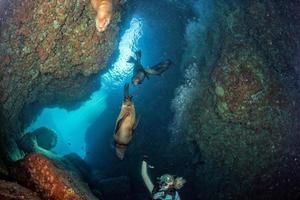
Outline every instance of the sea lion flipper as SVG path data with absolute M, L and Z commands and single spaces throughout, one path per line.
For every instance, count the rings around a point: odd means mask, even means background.
M 126 112 L 117 122 L 116 124 L 115 133 L 117 133 L 122 124 L 126 118 L 128 115 L 129 117 L 129 112 Z
M 135 119 L 135 122 L 133 126 L 133 131 L 135 131 L 138 125 L 140 120 L 140 116 L 139 115 L 136 121 Z
M 149 79 L 149 75 L 158 75 L 158 72 L 154 69 L 150 68 L 146 68 L 144 69 L 146 77 Z
M 162 75 L 162 73 L 164 73 L 169 67 L 172 63 L 172 61 L 168 59 L 168 60 L 163 61 L 149 68 L 145 69 L 146 72 L 151 75 Z

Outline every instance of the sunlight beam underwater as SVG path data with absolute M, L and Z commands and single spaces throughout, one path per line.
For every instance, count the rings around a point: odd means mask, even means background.
M 137 47 L 138 42 L 142 35 L 142 23 L 141 19 L 133 18 L 130 23 L 129 27 L 121 38 L 118 48 L 120 53 L 116 61 L 108 71 L 101 76 L 101 88 L 92 94 L 89 100 L 83 103 L 81 107 L 76 110 L 68 111 L 66 109 L 58 108 L 45 108 L 37 118 L 26 130 L 26 132 L 31 131 L 44 126 L 57 132 L 58 138 L 57 146 L 53 150 L 59 155 L 64 155 L 68 153 L 74 152 L 84 158 L 85 152 L 85 134 L 87 129 L 107 107 L 106 99 L 108 94 L 111 90 L 119 87 L 123 87 L 124 82 L 128 79 L 128 76 L 132 74 L 132 64 L 126 63 L 130 56 L 133 56 L 134 52 Z

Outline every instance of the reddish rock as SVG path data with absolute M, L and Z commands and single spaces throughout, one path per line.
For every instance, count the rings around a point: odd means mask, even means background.
M 17 162 L 16 167 L 15 175 L 18 181 L 22 183 L 34 191 L 35 191 L 45 199 L 56 200 L 94 200 L 96 199 L 91 193 L 87 187 L 87 184 L 84 183 L 77 177 L 72 173 L 65 170 L 59 163 L 59 161 L 53 161 L 44 156 L 40 154 L 30 154 L 23 159 Z

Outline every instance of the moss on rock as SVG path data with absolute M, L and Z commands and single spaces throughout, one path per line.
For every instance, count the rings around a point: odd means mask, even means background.
M 218 84 L 215 88 L 215 92 L 217 96 L 222 97 L 223 97 L 225 93 L 223 87 L 219 85 Z
M 200 199 L 272 199 L 277 198 L 279 188 L 272 183 L 273 178 L 283 167 L 286 154 L 293 154 L 294 150 L 287 148 L 286 141 L 298 134 L 296 129 L 299 118 L 295 102 L 298 102 L 299 87 L 296 83 L 296 76 L 295 70 L 291 65 L 296 49 L 295 44 L 299 43 L 299 17 L 296 13 L 294 3 L 287 3 L 283 1 L 270 1 L 266 3 L 259 0 L 242 2 L 238 1 L 220 1 L 216 3 L 215 17 L 222 34 L 215 42 L 206 44 L 208 49 L 220 49 L 213 57 L 199 51 L 199 60 L 195 62 L 201 67 L 198 80 L 201 80 L 201 84 L 196 85 L 185 109 L 181 114 L 181 129 L 190 145 L 197 144 L 204 164 L 200 165 L 195 169 L 192 178 L 198 191 L 196 196 Z M 287 195 L 291 190 L 297 197 L 296 185 L 291 183 L 292 187 L 285 187 L 284 182 L 279 180 L 284 188 L 282 194 Z M 201 65 L 203 58 L 206 62 L 206 66 Z M 257 191 L 263 191 L 269 195 L 262 193 Z M 215 48 L 216 44 L 222 44 Z M 297 166 L 292 166 L 297 170 Z M 208 29 L 217 29 L 209 27 Z
M 0 4 L 6 12 L 1 12 L 0 21 L 0 106 L 1 124 L 7 124 L 6 134 L 18 138 L 22 129 L 34 118 L 42 106 L 53 105 L 58 105 L 68 107 L 76 102 L 87 99 L 92 92 L 100 86 L 96 78 L 98 73 L 105 68 L 115 48 L 119 29 L 121 7 L 116 7 L 114 16 L 110 25 L 106 32 L 98 33 L 95 26 L 95 13 L 92 8 L 89 1 L 41 1 L 28 0 L 20 1 L 14 0 Z

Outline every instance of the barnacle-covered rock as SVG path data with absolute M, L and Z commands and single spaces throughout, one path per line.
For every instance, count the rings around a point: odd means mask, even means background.
M 239 122 L 247 123 L 251 117 L 257 117 L 258 113 L 262 113 L 265 112 L 264 105 L 268 104 L 267 94 L 269 89 L 270 79 L 268 72 L 262 57 L 258 55 L 252 45 L 238 44 L 231 44 L 232 40 L 227 42 L 231 43 L 227 45 L 222 52 L 222 55 L 219 60 L 218 65 L 215 69 L 212 77 L 214 81 L 215 93 L 217 97 L 217 106 L 219 113 L 224 119 L 233 120 Z M 254 114 L 257 116 L 250 116 Z
M 117 35 L 119 30 L 118 24 L 120 21 L 120 7 L 116 6 L 114 12 L 111 23 L 106 31 L 102 33 L 98 33 L 95 26 L 95 13 L 89 1 L 61 1 L 25 0 L 23 1 L 14 0 L 10 1 L 1 2 L 0 23 L 0 114 L 1 124 L 5 124 L 8 129 L 2 134 L 18 139 L 20 131 L 36 116 L 42 106 L 51 105 L 59 105 L 67 107 L 71 107 L 74 103 L 88 98 L 93 91 L 100 86 L 96 79 L 96 74 L 100 72 L 106 65 L 115 47 Z
M 190 177 L 199 191 L 196 196 L 200 199 L 268 199 L 297 199 L 299 192 L 298 180 L 299 174 L 299 147 L 299 108 L 300 99 L 296 73 L 293 64 L 298 51 L 300 29 L 299 2 L 273 1 L 266 2 L 258 0 L 242 1 L 215 1 L 214 22 L 208 26 L 205 34 L 202 29 L 193 29 L 195 35 L 199 34 L 209 39 L 205 41 L 195 38 L 192 46 L 199 46 L 203 47 L 205 51 L 198 51 L 198 60 L 184 58 L 184 64 L 194 61 L 198 66 L 198 83 L 188 87 L 189 76 L 186 80 L 186 84 L 180 87 L 190 89 L 190 94 L 181 110 L 177 104 L 175 121 L 180 127 L 174 128 L 181 131 L 179 141 L 184 135 L 187 142 L 186 146 L 196 145 L 204 163 L 190 170 L 194 173 Z M 174 102 L 180 102 L 184 91 L 175 98 Z M 217 23 L 219 30 L 219 37 L 214 36 L 218 34 L 214 32 Z M 181 149 L 174 145 L 172 152 Z M 216 51 L 211 54 L 210 49 Z M 190 49 L 186 49 L 189 55 Z
M 92 194 L 88 188 L 87 184 L 83 182 L 81 178 L 76 174 L 66 170 L 60 162 L 61 161 L 57 161 L 51 160 L 40 154 L 30 154 L 23 159 L 16 163 L 15 172 L 15 176 L 18 181 L 25 185 L 29 188 L 36 192 L 45 199 L 60 200 L 92 200 L 96 199 Z

